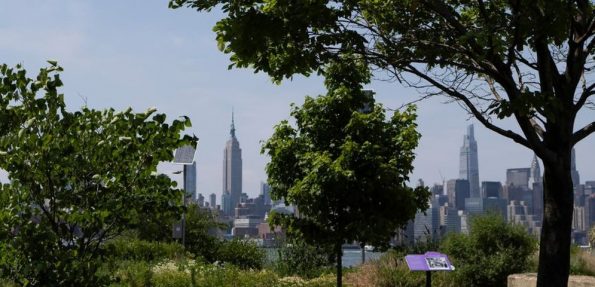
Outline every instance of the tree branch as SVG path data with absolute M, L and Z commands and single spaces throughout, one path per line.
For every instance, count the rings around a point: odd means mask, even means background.
M 534 148 L 529 141 L 520 135 L 510 130 L 505 130 L 495 125 L 489 121 L 484 116 L 466 96 L 455 90 L 449 88 L 445 86 L 426 74 L 420 71 L 414 67 L 410 65 L 405 68 L 404 70 L 413 74 L 427 81 L 431 84 L 439 89 L 448 95 L 462 101 L 465 105 L 478 120 L 487 128 L 501 135 L 511 139 L 516 142 L 528 148 L 533 150 Z
M 572 145 L 576 144 L 577 143 L 588 136 L 592 133 L 595 132 L 595 121 L 585 126 L 581 129 L 575 132 L 572 137 Z
M 595 94 L 595 91 L 593 91 L 595 88 L 595 82 L 588 87 L 584 89 L 582 93 L 574 107 L 575 112 L 578 112 L 584 105 L 589 97 Z

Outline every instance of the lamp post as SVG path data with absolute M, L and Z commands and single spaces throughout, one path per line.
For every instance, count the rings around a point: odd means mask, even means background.
M 190 178 L 189 170 L 195 171 L 195 169 L 190 169 L 195 164 L 194 159 L 196 151 L 194 147 L 187 145 L 176 149 L 173 163 L 183 165 L 183 170 L 174 172 L 174 174 L 178 174 L 181 172 L 183 176 L 183 186 L 184 192 L 182 196 L 182 201 L 183 207 L 186 207 L 186 199 L 190 186 L 188 186 L 188 182 Z M 186 225 L 185 210 L 182 214 L 181 227 L 181 238 L 182 244 L 185 248 L 185 229 Z M 193 184 L 196 185 L 195 178 L 195 174 L 190 176 L 194 179 Z

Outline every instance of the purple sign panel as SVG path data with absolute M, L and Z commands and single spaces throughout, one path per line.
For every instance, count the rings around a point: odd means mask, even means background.
M 454 270 L 454 266 L 452 266 L 448 259 L 447 255 L 441 253 L 435 252 L 428 252 L 424 254 L 417 254 L 407 255 L 405 258 L 409 268 L 412 271 L 450 271 Z

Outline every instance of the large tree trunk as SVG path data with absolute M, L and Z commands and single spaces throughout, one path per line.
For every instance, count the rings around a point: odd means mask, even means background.
M 558 150 L 558 160 L 554 162 L 543 161 L 544 165 L 544 210 L 543 223 L 540 240 L 539 261 L 537 286 L 567 286 L 570 264 L 570 255 L 571 233 L 574 199 L 573 192 L 573 186 L 570 169 L 571 153 L 571 149 L 562 149 L 562 151 Z
M 337 261 L 337 271 L 336 269 L 337 277 L 337 287 L 342 287 L 342 244 L 337 244 L 335 248 L 336 255 Z

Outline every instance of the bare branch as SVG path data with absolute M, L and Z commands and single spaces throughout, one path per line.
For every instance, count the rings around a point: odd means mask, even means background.
M 594 92 L 595 87 L 595 83 L 594 83 L 589 86 L 584 88 L 583 87 L 583 91 L 580 96 L 574 107 L 575 112 L 577 112 L 582 108 L 589 97 L 595 94 L 595 90 Z
M 469 99 L 469 98 L 457 91 L 448 87 L 447 87 L 435 80 L 431 77 L 412 66 L 409 66 L 405 68 L 405 72 L 406 71 L 416 75 L 421 78 L 422 78 L 430 83 L 448 95 L 453 97 L 463 102 L 472 114 L 485 126 L 489 129 L 503 136 L 507 137 L 520 144 L 530 149 L 534 149 L 531 143 L 526 139 L 520 135 L 510 130 L 505 130 L 495 125 L 488 120 L 475 106 Z
M 595 132 L 595 121 L 585 126 L 581 129 L 575 132 L 572 137 L 572 143 L 573 145 L 577 143 L 591 134 L 591 133 Z

